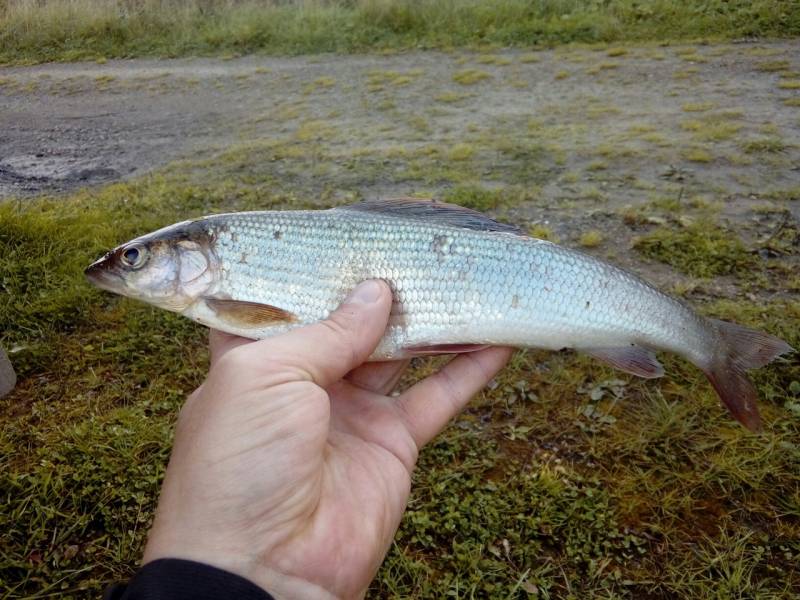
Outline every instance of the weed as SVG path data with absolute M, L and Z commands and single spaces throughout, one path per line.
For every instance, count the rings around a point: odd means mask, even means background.
M 445 103 L 455 103 L 470 97 L 469 94 L 460 93 L 454 92 L 444 92 L 435 96 L 435 100 Z
M 795 90 L 800 89 L 800 80 L 786 80 L 778 82 L 778 88 L 782 89 L 786 89 Z
M 720 141 L 733 138 L 742 128 L 740 124 L 727 121 L 709 120 L 690 120 L 681 122 L 681 128 L 692 132 L 693 138 L 699 141 Z
M 461 205 L 478 211 L 485 212 L 495 209 L 504 202 L 502 190 L 493 190 L 474 185 L 460 185 L 446 191 L 443 197 L 444 201 Z
M 720 228 L 697 224 L 681 229 L 661 228 L 636 240 L 633 247 L 646 257 L 668 264 L 682 272 L 695 277 L 711 277 L 746 270 L 752 267 L 754 259 L 741 242 L 733 233 Z
M 628 50 L 623 47 L 614 47 L 610 48 L 606 51 L 606 55 L 610 57 L 616 57 L 623 56 L 628 54 Z
M 539 239 L 555 242 L 559 241 L 552 229 L 548 226 L 540 223 L 532 224 L 528 229 L 528 234 L 533 237 Z
M 714 108 L 714 104 L 710 102 L 700 102 L 696 103 L 687 103 L 682 106 L 682 110 L 686 112 L 704 112 L 710 110 Z
M 587 166 L 587 170 L 594 171 L 604 170 L 608 168 L 608 164 L 604 161 L 600 160 L 591 161 Z
M 685 54 L 680 54 L 679 56 L 682 60 L 693 63 L 705 63 L 708 59 L 701 55 L 696 53 L 687 53 Z
M 306 85 L 303 90 L 305 95 L 311 94 L 319 90 L 327 89 L 332 87 L 336 84 L 336 80 L 331 77 L 326 76 L 318 78 L 311 82 Z M 246 77 L 249 75 L 243 75 Z
M 786 70 L 790 68 L 790 64 L 789 61 L 783 60 L 775 60 L 771 61 L 765 61 L 757 64 L 756 69 L 760 71 L 769 72 L 776 72 Z
M 775 137 L 767 137 L 748 140 L 741 143 L 741 148 L 747 153 L 777 153 L 785 151 L 787 148 L 787 144 L 779 138 Z
M 556 80 L 560 80 L 568 78 L 571 74 L 567 71 L 565 70 L 561 70 L 556 72 L 554 76 Z
M 377 91 L 383 89 L 384 85 L 403 86 L 407 85 L 416 80 L 424 72 L 420 69 L 413 69 L 404 72 L 392 71 L 387 71 L 373 70 L 368 73 L 368 81 L 371 91 Z
M 707 149 L 700 147 L 693 147 L 684 151 L 683 154 L 684 158 L 692 162 L 705 163 L 711 162 L 714 158 Z
M 607 62 L 601 62 L 585 70 L 587 74 L 594 75 L 602 72 L 607 70 L 611 70 L 615 69 L 619 67 L 619 63 Z
M 467 69 L 456 72 L 453 76 L 453 81 L 462 85 L 472 85 L 487 79 L 491 78 L 491 75 L 487 72 L 475 69 Z
M 678 70 L 673 73 L 673 78 L 679 80 L 690 79 L 699 73 L 699 69 L 695 67 L 691 67 L 682 70 Z
M 489 64 L 499 66 L 505 66 L 510 65 L 513 61 L 509 58 L 505 56 L 496 55 L 488 54 L 480 55 L 476 57 L 475 61 L 481 64 Z
M 330 138 L 335 133 L 335 128 L 326 122 L 319 120 L 310 120 L 301 124 L 295 135 L 298 140 L 303 141 L 317 140 Z
M 590 230 L 581 234 L 579 241 L 580 245 L 586 248 L 594 248 L 599 246 L 605 239 L 603 235 L 600 231 L 596 230 Z
M 462 161 L 467 160 L 473 157 L 475 153 L 475 148 L 471 144 L 461 143 L 453 146 L 448 153 L 448 159 L 455 161 Z

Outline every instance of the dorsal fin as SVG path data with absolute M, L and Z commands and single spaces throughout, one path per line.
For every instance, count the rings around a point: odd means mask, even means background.
M 385 215 L 416 219 L 457 227 L 481 231 L 501 232 L 519 235 L 526 235 L 522 230 L 513 225 L 498 222 L 481 213 L 465 207 L 440 201 L 415 198 L 391 198 L 365 201 L 348 206 L 338 207 L 332 210 L 342 210 L 377 213 Z

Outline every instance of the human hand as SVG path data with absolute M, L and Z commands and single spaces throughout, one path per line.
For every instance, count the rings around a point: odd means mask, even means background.
M 161 558 L 180 558 L 206 563 L 243 576 L 280 598 L 362 598 L 394 538 L 409 495 L 411 476 L 420 448 L 432 439 L 506 363 L 512 350 L 497 347 L 458 356 L 440 371 L 396 397 L 389 397 L 408 361 L 362 364 L 375 348 L 387 324 L 392 296 L 385 282 L 373 281 L 362 283 L 326 321 L 258 342 L 211 331 L 211 367 L 207 379 L 189 398 L 181 412 L 157 512 L 144 555 L 145 563 Z

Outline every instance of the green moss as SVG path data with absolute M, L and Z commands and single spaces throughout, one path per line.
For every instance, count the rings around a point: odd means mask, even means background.
M 710 277 L 734 273 L 747 269 L 753 265 L 754 259 L 734 233 L 717 227 L 697 224 L 681 229 L 661 228 L 636 240 L 633 247 L 644 256 L 668 264 L 682 272 L 695 277 Z

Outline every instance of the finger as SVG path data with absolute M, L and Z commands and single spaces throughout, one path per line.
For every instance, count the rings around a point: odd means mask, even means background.
M 390 393 L 396 386 L 410 362 L 410 359 L 402 360 L 371 363 L 365 364 L 357 368 L 347 376 L 347 380 L 354 385 L 366 390 L 385 395 Z
M 392 302 L 391 292 L 385 281 L 371 280 L 362 283 L 354 289 L 341 305 L 324 320 L 269 339 L 256 342 L 251 346 L 253 352 L 248 353 L 249 367 L 264 372 L 265 367 L 271 372 L 285 370 L 300 379 L 311 380 L 323 388 L 339 380 L 366 360 L 376 347 L 386 328 Z
M 426 444 L 445 427 L 454 416 L 461 412 L 471 398 L 487 384 L 508 361 L 513 353 L 513 348 L 494 347 L 458 356 L 437 373 L 419 382 L 399 397 L 399 406 L 405 414 L 410 434 L 420 448 Z
M 230 334 L 214 329 L 209 329 L 209 336 L 210 362 L 212 368 L 216 363 L 224 354 L 232 349 L 245 344 L 254 342 L 253 340 Z

